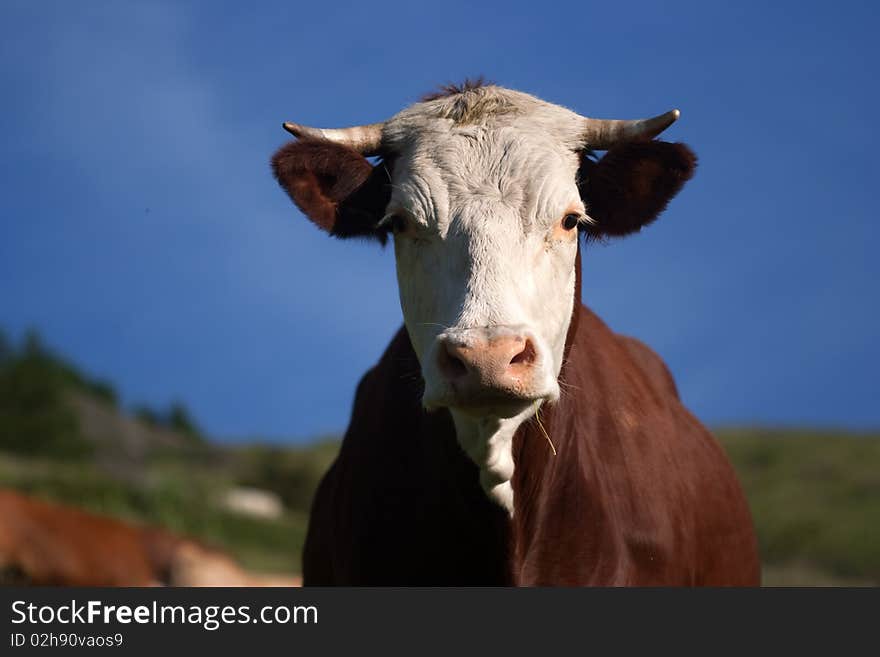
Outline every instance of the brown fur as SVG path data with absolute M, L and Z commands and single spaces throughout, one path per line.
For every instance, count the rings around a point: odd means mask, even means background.
M 94 586 L 149 586 L 162 582 L 167 575 L 168 556 L 178 541 L 169 534 L 157 530 L 131 526 L 113 519 L 98 516 L 79 510 L 30 498 L 10 490 L 0 490 L 0 569 L 18 571 L 28 583 L 41 585 Z
M 390 198 L 389 175 L 383 164 L 375 167 L 363 156 L 351 148 L 330 142 L 312 139 L 303 139 L 286 144 L 274 155 L 271 162 L 275 178 L 302 212 L 321 228 L 337 237 L 363 236 L 376 238 L 384 243 L 387 233 L 375 227 Z
M 703 586 L 758 585 L 760 577 L 756 538 L 745 498 L 724 452 L 710 434 L 681 404 L 671 376 L 663 361 L 643 343 L 611 332 L 594 313 L 577 303 L 578 326 L 560 378 L 564 392 L 559 402 L 541 412 L 542 423 L 553 440 L 559 456 L 553 457 L 539 428 L 532 421 L 523 425 L 514 440 L 514 489 L 516 512 L 511 527 L 515 555 L 511 565 L 513 578 L 521 585 L 664 585 Z
M 245 571 L 223 552 L 158 528 L 137 526 L 70 507 L 32 498 L 11 490 L 0 489 L 0 583 L 65 586 L 230 586 L 299 585 L 298 578 L 253 575 Z
M 696 155 L 685 144 L 649 141 L 626 144 L 612 148 L 598 163 L 587 156 L 583 157 L 578 177 L 580 191 L 589 215 L 596 221 L 595 225 L 586 227 L 587 234 L 593 237 L 626 235 L 635 232 L 656 219 L 695 171 L 697 160 Z

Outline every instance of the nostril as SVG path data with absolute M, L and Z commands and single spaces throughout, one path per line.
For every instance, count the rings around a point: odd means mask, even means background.
M 452 380 L 461 378 L 469 372 L 464 362 L 453 353 L 451 345 L 447 344 L 443 344 L 438 351 L 438 366 L 441 373 L 448 379 Z
M 536 359 L 537 355 L 536 351 L 532 342 L 530 339 L 526 339 L 522 350 L 514 356 L 510 361 L 509 365 L 516 365 L 520 364 L 526 366 L 533 364 Z

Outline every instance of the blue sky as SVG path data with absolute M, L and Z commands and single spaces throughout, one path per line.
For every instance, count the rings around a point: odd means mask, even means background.
M 4 144 L 0 172 L 0 324 L 17 337 L 30 325 L 91 373 L 114 380 L 126 403 L 184 400 L 207 431 L 228 438 L 302 439 L 345 428 L 357 379 L 378 357 L 401 320 L 391 250 L 365 243 L 330 241 L 295 210 L 270 176 L 267 159 L 285 140 L 281 120 L 338 126 L 382 120 L 440 83 L 479 74 L 596 117 L 629 118 L 681 107 L 682 117 L 666 138 L 688 142 L 701 157 L 697 176 L 658 222 L 634 238 L 588 248 L 583 298 L 615 329 L 644 339 L 668 361 L 688 406 L 710 425 L 760 423 L 880 428 L 877 212 L 878 9 L 871 3 L 752 2 L 562 3 L 298 3 L 70 2 L 4 2 L 0 7 L 0 117 Z

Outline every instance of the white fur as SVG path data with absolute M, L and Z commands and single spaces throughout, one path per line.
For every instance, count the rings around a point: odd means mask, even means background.
M 481 483 L 491 498 L 513 512 L 511 438 L 521 422 L 534 412 L 535 402 L 557 400 L 565 339 L 573 308 L 577 231 L 560 231 L 559 224 L 566 213 L 586 214 L 576 186 L 581 119 L 570 111 L 517 92 L 489 87 L 472 92 L 472 107 L 454 97 L 418 104 L 400 113 L 385 125 L 385 139 L 396 153 L 392 196 L 387 212 L 407 217 L 407 228 L 394 239 L 401 304 L 406 325 L 425 378 L 424 402 L 427 408 L 451 406 L 460 444 L 481 469 Z M 482 338 L 507 331 L 529 336 L 537 352 L 537 374 L 522 409 L 510 418 L 470 415 L 450 403 L 451 390 L 436 368 L 436 350 L 439 338 L 451 332 L 464 341 L 471 330 L 479 330 Z
M 466 454 L 480 467 L 480 484 L 491 499 L 503 507 L 512 515 L 514 511 L 513 493 L 510 481 L 514 471 L 514 466 L 511 448 L 513 436 L 517 428 L 533 411 L 533 407 L 529 407 L 513 418 L 502 418 L 486 417 L 478 419 L 453 409 L 452 413 L 458 440 Z

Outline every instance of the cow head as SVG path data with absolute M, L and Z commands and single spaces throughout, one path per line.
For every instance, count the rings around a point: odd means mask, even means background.
M 646 121 L 609 121 L 590 119 L 522 93 L 493 86 L 466 85 L 423 100 L 381 124 L 327 131 L 288 123 L 284 126 L 300 139 L 278 150 L 272 163 L 278 181 L 304 213 L 321 228 L 338 237 L 362 236 L 394 240 L 401 303 L 406 327 L 422 369 L 425 408 L 446 407 L 474 418 L 518 416 L 540 401 L 556 401 L 566 337 L 577 295 L 575 266 L 579 232 L 594 237 L 626 235 L 654 220 L 693 172 L 696 158 L 686 146 L 651 140 L 678 117 L 677 110 Z M 603 159 L 594 160 L 592 150 L 609 150 Z M 372 154 L 382 157 L 375 165 L 365 158 Z

